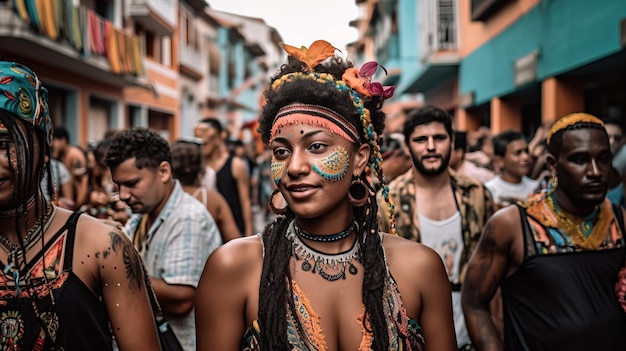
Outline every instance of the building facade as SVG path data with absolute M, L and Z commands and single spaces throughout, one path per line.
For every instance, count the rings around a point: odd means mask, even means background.
M 258 26 L 265 28 L 266 37 L 250 36 L 241 33 L 239 24 L 225 24 L 213 15 L 207 3 L 202 0 L 1 0 L 0 5 L 0 43 L 4 59 L 22 62 L 36 71 L 49 91 L 50 110 L 54 125 L 67 127 L 71 143 L 84 147 L 102 139 L 107 131 L 141 126 L 153 129 L 169 140 L 191 135 L 194 122 L 223 109 L 243 120 L 256 114 L 261 86 L 257 85 L 241 87 L 235 103 L 228 100 L 234 89 L 241 86 L 250 77 L 263 74 L 266 79 L 271 66 L 265 57 L 267 52 L 277 52 L 280 35 L 257 19 Z M 252 110 L 238 114 L 242 106 Z
M 581 0 L 357 0 L 363 17 L 354 23 L 359 29 L 359 40 L 351 45 L 356 57 L 366 60 L 375 58 L 392 69 L 387 83 L 397 84 L 396 99 L 406 99 L 407 95 L 444 108 L 454 116 L 456 128 L 463 130 L 474 130 L 481 126 L 489 126 L 494 133 L 510 128 L 518 129 L 530 136 L 540 124 L 547 125 L 567 113 L 583 111 L 602 117 L 616 117 L 626 120 L 626 38 L 626 7 L 622 0 L 607 0 L 600 2 Z

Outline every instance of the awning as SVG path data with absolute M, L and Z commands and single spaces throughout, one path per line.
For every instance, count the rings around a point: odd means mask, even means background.
M 422 93 L 427 92 L 435 88 L 442 83 L 458 75 L 459 62 L 454 62 L 452 63 L 428 63 L 416 74 L 408 80 L 409 82 L 401 93 Z

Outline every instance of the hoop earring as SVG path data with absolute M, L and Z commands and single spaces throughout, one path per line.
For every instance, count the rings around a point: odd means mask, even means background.
M 288 207 L 288 205 L 283 208 L 279 208 L 275 207 L 273 201 L 275 196 L 280 193 L 280 189 L 275 189 L 270 196 L 268 200 L 268 205 L 273 213 L 277 215 L 281 215 L 283 216 L 287 213 Z
M 351 204 L 356 207 L 362 207 L 367 203 L 369 199 L 368 194 L 369 192 L 367 186 L 359 176 L 353 176 L 353 179 L 351 183 L 348 195 L 348 198 Z

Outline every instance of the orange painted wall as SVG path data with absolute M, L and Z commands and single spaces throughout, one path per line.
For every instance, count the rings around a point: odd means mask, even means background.
M 492 133 L 498 133 L 508 129 L 522 130 L 522 120 L 520 103 L 515 98 L 498 98 L 491 99 L 491 117 L 490 115 L 491 129 Z
M 584 88 L 581 82 L 570 79 L 565 79 L 553 77 L 545 80 L 542 84 L 542 121 L 548 125 L 564 115 L 571 113 L 584 111 Z

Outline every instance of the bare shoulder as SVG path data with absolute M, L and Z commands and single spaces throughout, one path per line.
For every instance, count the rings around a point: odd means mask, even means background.
M 442 264 L 440 257 L 435 251 L 428 247 L 421 244 L 399 236 L 390 234 L 383 234 L 382 239 L 388 262 L 394 276 L 399 274 L 406 270 L 407 273 L 413 274 L 418 270 L 430 271 L 434 268 Z
M 210 256 L 205 267 L 205 273 L 217 276 L 224 276 L 239 277 L 250 274 L 252 270 L 251 267 L 261 267 L 263 260 L 263 244 L 260 237 L 256 236 L 245 237 L 234 239 L 229 241 L 215 250 Z
M 232 160 L 232 165 L 231 165 L 233 173 L 238 174 L 247 174 L 248 172 L 247 166 L 244 160 L 238 156 L 234 156 Z
M 425 297 L 434 295 L 449 294 L 449 284 L 443 263 L 440 257 L 434 250 L 421 244 L 402 237 L 387 234 L 382 237 L 389 269 L 397 285 L 408 313 L 414 318 L 418 319 L 422 312 Z
M 483 235 L 493 236 L 495 240 L 503 243 L 512 241 L 516 238 L 520 236 L 522 227 L 521 219 L 517 205 L 510 205 L 496 211 L 488 220 L 483 231 Z
M 94 243 L 103 242 L 105 243 L 110 241 L 111 236 L 120 237 L 120 240 L 129 242 L 127 235 L 123 233 L 121 226 L 114 222 L 106 222 L 88 215 L 81 215 L 78 220 L 76 229 L 77 231 L 77 237 L 83 237 Z

